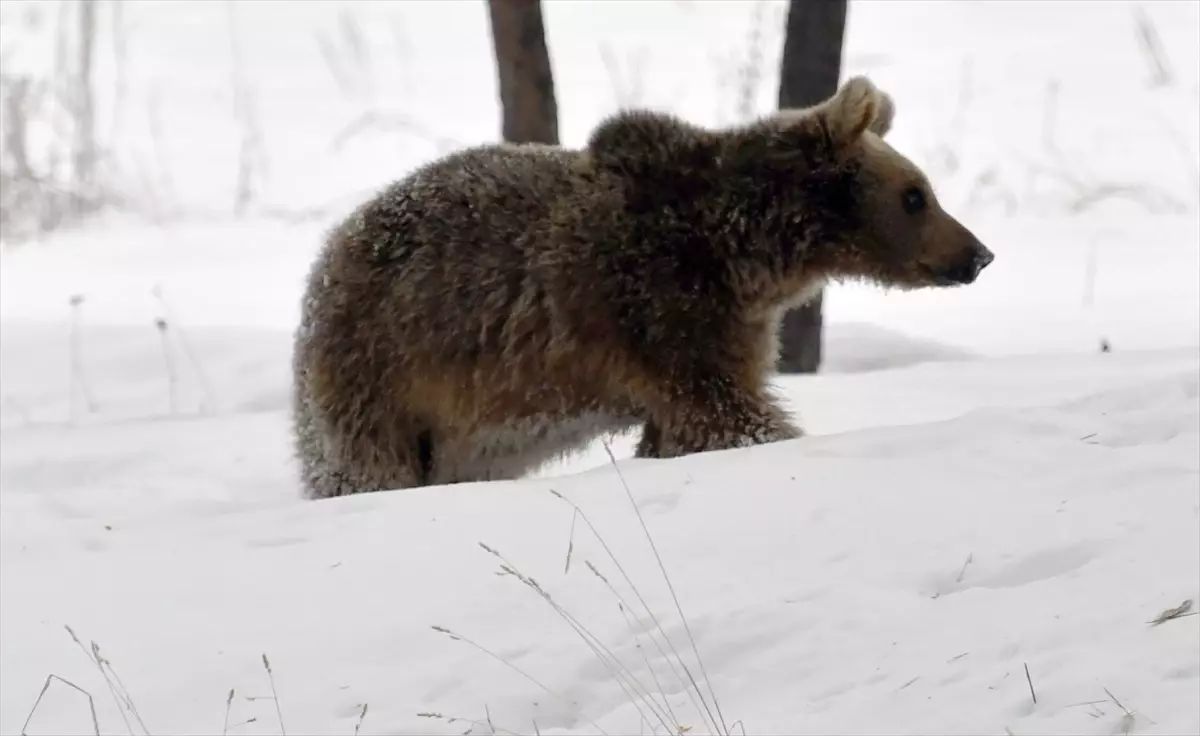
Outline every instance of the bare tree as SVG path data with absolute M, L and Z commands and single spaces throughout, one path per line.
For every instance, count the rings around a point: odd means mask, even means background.
M 840 75 L 843 42 L 847 13 L 847 0 L 790 0 L 783 49 L 778 103 L 780 108 L 801 108 L 814 105 L 829 97 L 836 91 Z M 821 362 L 823 318 L 822 311 L 823 296 L 819 293 L 813 300 L 785 315 L 780 338 L 781 346 L 778 370 L 784 373 L 812 373 L 817 371 Z
M 265 177 L 267 164 L 265 145 L 256 108 L 256 96 L 246 68 L 234 0 L 227 0 L 226 6 L 231 58 L 231 85 L 233 96 L 233 113 L 239 129 L 239 144 L 234 203 L 235 216 L 242 217 L 257 195 Z
M 87 211 L 94 203 L 96 180 L 97 149 L 95 123 L 94 66 L 96 31 L 96 0 L 82 0 L 79 11 L 79 24 L 78 53 L 74 95 L 75 113 L 75 143 L 73 153 L 73 167 L 75 190 L 74 214 L 79 215 Z
M 516 143 L 532 142 L 557 145 L 559 141 L 557 108 L 552 71 L 546 41 L 540 0 L 488 0 L 494 46 L 497 63 L 500 95 L 503 113 L 502 133 L 505 141 Z
M 100 180 L 101 151 L 97 137 L 94 74 L 97 37 L 97 0 L 83 0 L 73 3 L 58 3 L 53 16 L 53 69 L 48 75 L 36 75 L 15 65 L 11 73 L 8 61 L 15 48 L 26 42 L 37 44 L 36 36 L 43 19 L 41 4 L 32 4 L 22 13 L 4 14 L 0 57 L 0 134 L 0 221 L 5 239 L 15 240 L 50 230 L 91 213 L 106 202 L 106 192 Z
M 127 28 L 124 7 L 125 0 L 110 0 L 109 4 L 114 77 L 113 105 L 109 136 L 110 145 L 118 139 L 122 126 L 127 94 L 127 66 L 128 59 L 127 36 Z

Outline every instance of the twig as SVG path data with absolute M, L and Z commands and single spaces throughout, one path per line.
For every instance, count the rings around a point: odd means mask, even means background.
M 1029 687 L 1029 688 L 1034 705 L 1038 704 L 1037 703 L 1037 698 L 1033 683 L 1031 677 L 1029 668 L 1027 663 L 1024 663 L 1024 669 Z
M 231 710 L 231 705 L 233 701 L 235 694 L 234 688 L 231 688 L 228 694 L 223 724 L 222 736 L 227 736 L 229 725 L 229 718 Z
M 961 583 L 964 578 L 967 567 L 972 563 L 973 559 L 973 553 L 969 553 L 955 581 L 957 583 Z
M 354 730 L 354 736 L 359 736 L 360 730 L 368 710 L 369 703 L 363 703 L 361 709 L 359 717 Z

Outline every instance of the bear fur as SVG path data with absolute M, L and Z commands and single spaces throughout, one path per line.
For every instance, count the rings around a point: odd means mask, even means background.
M 624 111 L 600 123 L 582 150 L 536 145 L 487 145 L 449 154 L 389 186 L 332 230 L 309 275 L 294 347 L 293 427 L 306 497 L 313 498 L 437 484 L 516 478 L 605 434 L 644 427 L 636 456 L 663 458 L 797 438 L 803 434 L 769 391 L 782 315 L 834 279 L 864 279 L 902 289 L 970 283 L 993 257 L 972 234 L 940 208 L 922 171 L 883 141 L 895 113 L 891 99 L 862 77 L 849 80 L 826 102 L 731 129 L 708 130 L 655 111 Z

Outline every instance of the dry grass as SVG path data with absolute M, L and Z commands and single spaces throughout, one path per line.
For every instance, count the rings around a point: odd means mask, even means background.
M 420 718 L 442 721 L 448 725 L 461 724 L 468 724 L 468 729 L 462 732 L 463 736 L 474 733 L 474 728 L 487 728 L 491 734 L 504 734 L 514 736 L 522 736 L 517 732 L 497 726 L 491 722 L 490 715 L 485 715 L 485 719 L 474 719 L 455 716 L 449 716 L 436 712 L 420 712 L 415 715 Z
M 286 736 L 286 730 L 283 720 L 282 712 L 271 666 L 267 656 L 264 652 L 262 655 L 262 662 L 267 674 L 269 680 L 274 704 L 281 732 L 285 736 Z
M 89 692 L 70 681 L 55 674 L 49 674 L 22 726 L 21 735 L 26 736 L 28 728 L 44 697 L 54 682 L 59 682 L 71 688 L 85 696 L 88 702 L 94 736 L 99 736 L 100 729 L 93 696 Z
M 121 717 L 127 734 L 135 736 L 135 728 L 144 736 L 150 736 L 151 732 L 146 725 L 131 695 L 109 659 L 104 656 L 99 645 L 93 640 L 86 645 L 69 625 L 64 625 L 65 630 L 91 663 L 100 673 Z M 49 674 L 46 679 L 22 727 L 21 736 L 26 736 L 27 731 L 51 686 L 57 682 L 69 687 L 87 697 L 93 733 L 99 736 L 100 726 L 94 699 L 91 693 L 79 685 L 56 674 Z M 251 701 L 269 699 L 274 703 L 281 736 L 286 736 L 287 732 L 284 723 L 280 701 L 273 674 L 273 670 L 267 655 L 263 653 L 261 660 L 270 685 L 271 695 L 263 697 L 248 696 L 244 699 Z M 236 691 L 231 687 L 226 698 L 221 736 L 227 736 L 230 731 L 244 725 L 259 721 L 256 716 L 231 724 L 230 719 Z M 357 736 L 367 713 L 367 705 L 363 703 L 354 732 Z
M 364 702 L 361 706 L 359 717 L 355 725 L 354 732 L 354 736 L 359 736 L 360 730 L 368 712 L 369 704 Z
M 84 646 L 70 626 L 63 625 L 72 639 L 80 648 L 88 659 L 100 672 L 112 697 L 117 704 L 128 733 L 133 734 L 132 724 L 136 723 L 140 728 L 145 736 L 150 736 L 150 732 L 143 721 L 131 696 L 113 667 L 111 662 L 103 656 L 99 646 L 94 640 L 90 642 L 90 649 Z
M 126 732 L 132 736 L 135 724 L 145 736 L 150 734 L 130 694 L 110 661 L 103 655 L 99 646 L 94 640 L 90 642 L 90 646 L 86 646 L 69 625 L 63 625 L 66 631 L 88 660 L 100 673 L 111 696 L 116 704 L 125 726 Z M 70 681 L 56 674 L 49 674 L 27 717 L 22 729 L 23 736 L 42 703 L 44 697 L 54 682 L 60 682 L 82 694 L 87 698 L 94 733 L 98 736 L 100 729 L 94 699 L 90 692 Z
M 559 492 L 550 490 L 553 496 L 569 505 L 572 510 L 567 550 L 564 562 L 564 574 L 569 573 L 576 548 L 576 523 L 581 520 L 601 548 L 645 615 L 637 616 L 628 594 L 623 595 L 596 563 L 585 559 L 584 566 L 612 597 L 649 677 L 649 681 L 638 675 L 624 662 L 588 627 L 558 602 L 542 584 L 524 572 L 498 549 L 481 541 L 478 546 L 499 562 L 498 575 L 513 578 L 543 601 L 573 631 L 607 671 L 637 713 L 643 728 L 649 723 L 653 730 L 676 734 L 690 733 L 695 729 L 665 694 L 668 690 L 651 662 L 647 646 L 655 650 L 682 691 L 686 693 L 694 716 L 707 732 L 728 736 L 730 732 L 672 581 L 628 483 L 607 442 L 601 441 L 616 475 L 630 502 L 672 600 L 700 674 L 698 679 L 664 629 L 660 616 L 653 611 L 605 539 L 582 508 Z M 478 642 L 442 626 L 433 625 L 434 631 L 470 646 L 510 668 L 556 699 L 574 706 L 580 705 L 552 690 L 535 677 Z M 468 719 L 448 719 L 435 712 L 419 716 L 479 725 Z M 607 733 L 598 723 L 588 721 L 600 733 Z
M 577 517 L 582 519 L 594 538 L 598 541 L 626 584 L 633 592 L 645 615 L 653 623 L 653 630 L 642 623 L 642 635 L 650 640 L 660 656 L 667 664 L 676 680 L 685 685 L 684 689 L 697 713 L 706 714 L 709 710 L 693 675 L 666 634 L 658 617 L 648 605 L 637 586 L 633 582 L 602 536 L 582 509 L 557 491 L 551 490 L 552 495 L 570 505 L 573 509 L 572 528 Z M 585 561 L 587 568 L 603 582 L 613 596 L 628 625 L 632 628 L 629 611 L 633 608 L 592 562 Z M 573 535 L 568 552 L 573 549 Z M 646 656 L 639 643 L 637 648 Z M 635 633 L 635 641 L 639 640 Z
M 1186 599 L 1179 605 L 1175 607 L 1166 609 L 1155 618 L 1148 623 L 1152 626 L 1157 626 L 1168 621 L 1189 616 L 1197 615 L 1197 612 L 1190 612 L 1194 602 L 1190 599 Z

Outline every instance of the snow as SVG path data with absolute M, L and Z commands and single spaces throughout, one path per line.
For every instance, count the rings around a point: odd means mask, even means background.
M 868 73 L 899 102 L 895 143 L 929 169 L 943 200 L 999 255 L 974 286 L 903 294 L 844 284 L 828 292 L 825 372 L 777 381 L 808 437 L 792 442 L 665 461 L 631 460 L 632 437 L 594 448 L 525 480 L 400 491 L 312 502 L 301 500 L 288 434 L 289 350 L 304 276 L 325 228 L 362 193 L 439 152 L 429 138 L 376 135 L 331 152 L 329 138 L 377 100 L 313 105 L 312 96 L 335 94 L 312 38 L 350 7 L 376 43 L 375 93 L 420 129 L 463 144 L 495 138 L 494 90 L 484 4 L 399 2 L 237 3 L 271 152 L 266 204 L 319 208 L 312 219 L 228 218 L 236 129 L 229 120 L 224 5 L 193 2 L 131 4 L 130 109 L 142 111 L 156 84 L 180 220 L 154 226 L 127 214 L 0 252 L 0 734 L 19 733 L 50 673 L 92 694 L 101 733 L 535 733 L 665 733 L 653 710 L 694 733 L 1200 734 L 1200 616 L 1148 622 L 1200 593 L 1200 199 L 1196 186 L 1199 3 L 1147 3 L 1178 79 L 1168 88 L 1149 87 L 1127 3 L 857 2 L 852 4 L 846 71 Z M 623 64 L 646 49 L 642 100 L 715 124 L 735 106 L 718 81 L 693 79 L 716 56 L 745 53 L 755 3 L 704 1 L 627 3 L 546 3 L 566 143 L 575 144 L 615 102 L 597 46 L 605 42 Z M 28 724 L 28 734 L 92 733 L 86 696 L 55 680 Z M 656 704 L 631 696 L 568 621 L 585 626 Z M 675 651 L 722 715 L 714 725 L 681 676 Z M 1079 204 L 1096 187 L 1116 181 L 1147 195 Z M 554 604 L 509 574 L 481 542 L 539 584 Z M 138 111 L 120 140 L 148 146 Z M 73 383 L 73 340 L 93 406 Z M 768 110 L 774 78 L 767 75 L 757 107 Z M 93 640 L 112 669 L 88 661 Z M 136 706 L 136 718 L 110 690 L 108 680 Z

